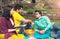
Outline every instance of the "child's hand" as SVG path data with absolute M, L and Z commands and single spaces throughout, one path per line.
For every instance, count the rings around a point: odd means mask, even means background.
M 8 29 L 8 32 L 11 32 L 17 30 L 15 29 Z
M 40 34 L 44 34 L 45 32 L 45 30 L 41 30 L 40 33 Z

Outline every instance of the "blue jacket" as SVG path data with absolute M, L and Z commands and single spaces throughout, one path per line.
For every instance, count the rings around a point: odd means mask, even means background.
M 41 38 L 48 37 L 50 35 L 50 31 L 53 27 L 53 25 L 54 23 L 50 21 L 48 17 L 46 16 L 41 16 L 40 18 L 35 20 L 34 24 L 34 28 L 36 31 L 34 35 L 34 36 L 38 38 L 41 37 Z M 40 30 L 45 30 L 47 31 L 43 34 L 38 33 L 39 31 Z

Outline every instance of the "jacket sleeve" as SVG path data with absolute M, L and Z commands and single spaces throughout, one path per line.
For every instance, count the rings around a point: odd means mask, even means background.
M 49 18 L 46 16 L 45 19 L 47 24 L 48 24 L 46 28 L 45 27 L 45 31 L 51 28 L 52 26 L 52 24 Z

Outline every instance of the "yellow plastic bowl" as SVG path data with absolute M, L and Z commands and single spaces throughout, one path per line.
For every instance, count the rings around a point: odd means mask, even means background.
M 33 35 L 34 34 L 34 30 L 30 29 L 26 29 L 28 30 L 24 30 L 25 34 L 28 35 Z

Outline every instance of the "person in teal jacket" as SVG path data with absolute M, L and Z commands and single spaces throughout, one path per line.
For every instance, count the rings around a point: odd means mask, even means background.
M 42 12 L 38 10 L 36 10 L 34 14 L 36 18 L 35 22 L 34 23 L 34 27 L 35 31 L 34 36 L 36 39 L 50 39 L 50 32 L 53 27 L 52 27 L 54 23 L 55 22 L 51 22 L 49 18 L 46 16 L 42 16 Z

